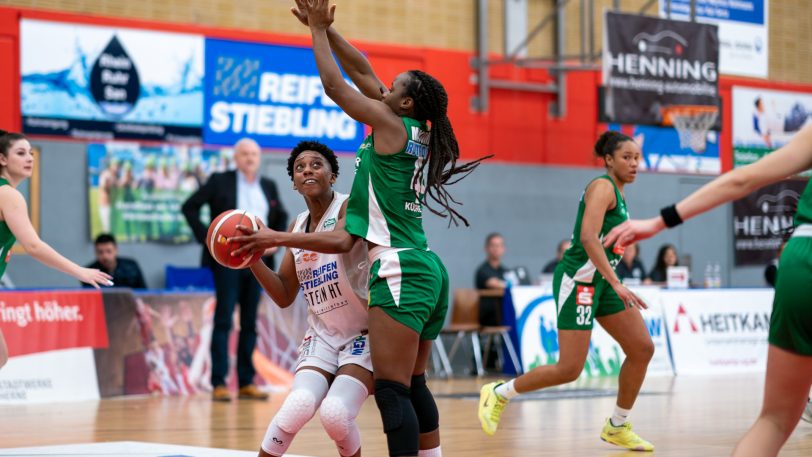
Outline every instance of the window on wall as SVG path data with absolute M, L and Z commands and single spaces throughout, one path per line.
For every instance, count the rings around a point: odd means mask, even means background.
M 40 234 L 40 162 L 41 158 L 40 149 L 35 146 L 32 149 L 34 156 L 34 168 L 31 178 L 23 181 L 17 188 L 23 195 L 27 203 L 29 213 L 29 217 L 36 232 Z M 18 242 L 12 249 L 12 254 L 21 254 L 26 252 Z

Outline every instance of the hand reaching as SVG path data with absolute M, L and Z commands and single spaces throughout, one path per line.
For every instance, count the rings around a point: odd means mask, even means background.
M 240 248 L 232 252 L 231 256 L 239 257 L 251 254 L 257 251 L 265 251 L 269 249 L 279 247 L 278 232 L 266 227 L 261 221 L 257 220 L 258 230 L 255 230 L 250 227 L 238 225 L 237 230 L 243 234 L 231 238 L 232 241 L 242 245 Z
M 649 219 L 641 220 L 629 220 L 613 228 L 604 238 L 603 243 L 604 247 L 608 247 L 614 245 L 618 245 L 624 247 L 637 241 L 649 238 L 655 235 L 665 228 L 661 216 Z
M 336 5 L 329 6 L 329 0 L 299 0 L 305 8 L 306 19 L 311 29 L 324 30 L 328 29 L 334 20 Z
M 102 286 L 113 286 L 112 276 L 97 269 L 81 268 L 79 272 L 76 276 L 77 279 L 85 283 L 89 284 L 98 289 Z
M 309 27 L 308 19 L 306 9 L 305 0 L 294 0 L 296 5 L 295 7 L 291 7 L 291 13 L 304 25 Z

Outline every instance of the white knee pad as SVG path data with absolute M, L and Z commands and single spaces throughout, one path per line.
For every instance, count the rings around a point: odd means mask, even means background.
M 355 455 L 360 446 L 360 433 L 356 424 L 355 419 L 368 395 L 368 391 L 365 385 L 357 379 L 347 375 L 340 375 L 334 381 L 320 408 L 320 418 L 324 428 L 330 438 L 336 442 L 339 452 L 343 456 Z
M 324 376 L 317 372 L 310 370 L 301 370 L 295 375 L 292 389 L 274 419 L 279 428 L 288 433 L 295 434 L 312 418 L 326 394 L 329 386 Z

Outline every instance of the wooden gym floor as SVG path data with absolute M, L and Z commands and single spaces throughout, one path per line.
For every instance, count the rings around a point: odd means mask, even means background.
M 285 396 L 277 394 L 268 402 L 233 402 L 229 404 L 212 403 L 207 396 L 163 398 L 157 397 L 123 398 L 89 402 L 23 406 L 0 406 L 0 448 L 115 441 L 137 441 L 256 451 L 270 420 Z M 478 388 L 486 379 L 465 378 L 450 380 L 433 380 L 429 383 L 436 396 L 440 414 L 444 456 L 638 456 L 642 454 L 623 451 L 601 441 L 598 436 L 603 422 L 614 406 L 615 380 L 588 381 L 511 403 L 505 411 L 499 431 L 490 438 L 481 431 L 476 415 Z M 708 377 L 662 377 L 648 379 L 631 417 L 636 431 L 656 444 L 655 456 L 727 456 L 740 435 L 751 425 L 759 410 L 762 395 L 763 374 Z M 359 417 L 365 456 L 386 456 L 386 444 L 374 400 L 369 398 Z M 300 432 L 289 451 L 293 454 L 318 457 L 338 455 L 322 430 L 317 417 Z M 812 424 L 801 422 L 782 452 L 782 456 L 812 456 Z

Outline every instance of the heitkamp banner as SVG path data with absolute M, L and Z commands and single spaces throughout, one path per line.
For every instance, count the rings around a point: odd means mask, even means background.
M 607 122 L 650 124 L 659 124 L 662 120 L 662 108 L 671 105 L 717 105 L 719 46 L 716 25 L 667 20 L 644 16 L 607 12 L 605 14 L 603 64 L 603 83 L 606 88 L 605 104 L 600 118 Z

